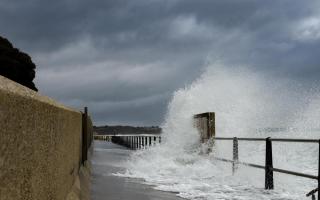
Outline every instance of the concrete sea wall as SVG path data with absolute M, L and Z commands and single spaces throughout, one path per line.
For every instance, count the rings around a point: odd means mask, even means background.
M 85 161 L 85 167 L 82 166 L 83 126 L 83 113 L 73 110 L 62 105 L 47 97 L 41 95 L 4 77 L 0 76 L 0 200 L 43 200 L 88 199 L 88 195 L 81 195 L 82 185 L 87 187 L 89 175 L 88 165 Z M 90 129 L 92 125 L 88 124 L 86 129 Z M 92 122 L 89 117 L 87 122 Z M 87 143 L 92 141 L 85 139 Z M 87 196 L 86 198 L 80 196 Z

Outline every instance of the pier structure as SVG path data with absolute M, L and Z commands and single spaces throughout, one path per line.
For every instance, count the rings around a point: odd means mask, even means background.
M 142 149 L 144 149 L 161 143 L 161 135 L 159 134 L 101 134 L 97 135 L 97 134 L 93 136 L 95 140 L 101 140 L 110 141 L 116 144 L 118 144 L 124 146 L 133 150 Z

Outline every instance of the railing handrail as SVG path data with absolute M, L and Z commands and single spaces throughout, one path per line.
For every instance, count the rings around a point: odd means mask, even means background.
M 243 165 L 256 168 L 265 169 L 265 189 L 274 189 L 273 178 L 273 172 L 275 172 L 297 176 L 311 179 L 318 180 L 318 189 L 320 186 L 320 139 L 310 139 L 288 138 L 260 138 L 228 137 L 212 137 L 212 140 L 226 140 L 233 141 L 233 160 L 224 158 L 215 157 L 214 159 L 226 162 L 232 163 L 232 169 L 234 173 L 238 165 Z M 292 171 L 287 170 L 273 167 L 272 150 L 272 141 L 277 142 L 286 142 L 309 143 L 315 143 L 319 145 L 319 155 L 318 176 Z M 251 163 L 239 161 L 238 150 L 238 141 L 259 141 L 266 142 L 266 160 L 265 165 L 262 165 Z M 110 134 L 106 135 L 94 135 L 97 136 L 105 136 L 123 138 L 121 142 L 127 146 L 133 149 L 140 149 L 146 146 L 154 144 L 156 136 L 158 139 L 158 143 L 161 143 L 161 134 Z M 318 199 L 320 200 L 320 195 L 318 192 Z M 152 136 L 154 138 L 153 143 L 151 140 Z
M 287 170 L 278 168 L 271 167 L 270 170 L 277 172 L 286 174 L 293 175 L 301 177 L 313 179 L 317 180 L 318 178 L 318 176 L 308 174 L 292 171 Z M 245 162 L 238 161 L 234 161 L 229 159 L 215 157 L 214 159 L 226 162 L 228 162 L 243 165 L 252 167 L 256 168 L 265 169 L 265 166 L 263 165 L 256 164 Z
M 239 164 L 248 166 L 256 168 L 265 169 L 265 189 L 274 189 L 273 178 L 273 172 L 275 172 L 297 176 L 317 180 L 318 184 L 318 189 L 320 188 L 320 139 L 308 139 L 286 138 L 270 138 L 272 137 L 264 138 L 248 138 L 226 137 L 213 137 L 212 139 L 213 141 L 218 140 L 226 140 L 233 141 L 233 160 L 222 158 L 214 158 L 217 160 L 232 163 L 232 170 L 234 174 Z M 314 143 L 318 144 L 319 151 L 318 158 L 318 176 L 298 172 L 292 171 L 287 170 L 273 167 L 272 144 L 273 140 L 275 142 L 286 142 L 309 143 Z M 261 165 L 244 162 L 239 161 L 238 148 L 238 141 L 264 141 L 266 146 L 266 155 L 265 166 Z M 313 190 L 312 195 L 314 199 L 314 194 L 317 190 Z M 320 200 L 320 194 L 318 191 L 318 200 Z
M 293 138 L 273 138 L 269 137 L 270 141 L 281 142 L 294 142 L 311 143 L 319 143 L 320 139 L 311 139 Z M 232 139 L 237 138 L 238 141 L 264 141 L 267 139 L 265 138 L 251 138 L 233 137 L 213 137 L 213 140 L 234 140 Z

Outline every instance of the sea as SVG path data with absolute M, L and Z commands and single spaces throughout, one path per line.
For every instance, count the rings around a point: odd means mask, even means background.
M 227 67 L 221 64 L 209 65 L 203 75 L 189 85 L 176 91 L 173 95 L 163 124 L 162 143 L 143 150 L 136 151 L 125 164 L 126 171 L 114 175 L 140 179 L 145 184 L 151 185 L 158 190 L 173 192 L 186 199 L 199 200 L 297 200 L 312 199 L 305 194 L 318 186 L 316 180 L 274 172 L 274 190 L 264 190 L 264 177 L 265 171 L 247 166 L 239 166 L 238 170 L 233 175 L 231 164 L 219 161 L 216 157 L 232 159 L 232 141 L 216 141 L 211 152 L 207 153 L 208 144 L 200 143 L 199 133 L 193 126 L 193 115 L 205 112 L 216 112 L 216 137 L 298 138 L 320 139 L 320 93 L 317 85 L 307 86 L 298 81 L 252 70 L 246 67 Z M 318 176 L 319 144 L 273 142 L 273 167 L 314 175 Z M 239 161 L 265 165 L 265 142 L 239 141 Z

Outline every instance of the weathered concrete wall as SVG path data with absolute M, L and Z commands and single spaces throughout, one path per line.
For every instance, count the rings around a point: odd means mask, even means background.
M 35 92 L 29 89 L 0 76 L 0 200 L 62 200 L 66 199 L 74 184 L 76 184 L 81 161 L 81 144 L 82 122 L 82 114 L 57 103 L 48 97 L 42 96 Z
M 90 198 L 90 173 L 91 169 L 90 162 L 86 161 L 85 164 L 80 167 L 79 175 L 76 177 L 74 183 L 65 200 L 89 200 Z

